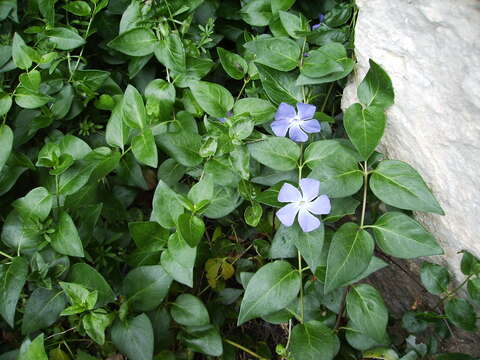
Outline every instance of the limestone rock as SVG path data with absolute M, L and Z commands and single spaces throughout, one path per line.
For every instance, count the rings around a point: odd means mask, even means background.
M 359 14 L 355 34 L 355 51 L 358 62 L 358 67 L 344 93 L 343 108 L 356 101 L 356 88 L 368 69 L 368 58 L 372 59 L 383 67 L 391 77 L 395 91 L 395 104 L 387 112 L 388 122 L 381 148 L 388 158 L 406 161 L 418 170 L 432 190 L 446 212 L 446 216 L 418 213 L 417 217 L 436 237 L 444 248 L 446 256 L 437 260 L 446 261 L 459 279 L 464 279 L 459 270 L 461 256 L 456 253 L 465 248 L 480 257 L 480 30 L 480 3 L 476 0 L 357 0 Z

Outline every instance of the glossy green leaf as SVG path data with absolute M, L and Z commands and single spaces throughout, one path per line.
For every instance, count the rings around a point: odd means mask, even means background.
M 281 72 L 271 68 L 257 64 L 259 74 L 262 85 L 268 97 L 273 103 L 277 105 L 283 102 L 286 102 L 292 104 L 303 101 L 302 87 L 296 84 L 296 75 L 292 73 Z
M 263 209 L 261 205 L 255 202 L 251 204 L 253 205 L 248 206 L 245 210 L 244 216 L 245 222 L 249 225 L 253 227 L 256 227 L 260 221 L 263 213 Z
M 25 43 L 22 37 L 16 32 L 13 37 L 12 44 L 12 57 L 15 64 L 18 68 L 26 70 L 30 68 L 32 64 L 32 60 L 30 55 L 29 47 Z
M 156 58 L 166 67 L 171 70 L 182 73 L 186 72 L 186 59 L 185 50 L 181 39 L 179 35 L 175 33 L 170 33 L 164 39 L 160 40 L 154 50 Z
M 290 348 L 295 360 L 332 360 L 340 350 L 340 342 L 334 331 L 322 323 L 323 322 L 313 320 L 302 324 L 297 324 L 293 329 L 291 335 L 291 343 Z
M 244 44 L 245 48 L 255 54 L 255 62 L 262 64 L 279 71 L 288 71 L 292 70 L 298 66 L 301 50 L 299 45 L 292 39 L 281 37 L 275 37 L 271 38 L 262 38 L 251 41 Z
M 131 128 L 136 129 L 143 129 L 147 122 L 147 116 L 142 96 L 134 86 L 128 84 L 123 100 L 122 109 L 123 119 L 126 125 Z
M 23 342 L 20 348 L 19 354 L 17 360 L 48 360 L 44 345 L 44 335 L 43 333 L 39 335 L 32 341 L 28 339 Z
M 154 335 L 151 322 L 147 315 L 141 314 L 129 320 L 125 323 L 119 320 L 116 321 L 112 327 L 111 336 L 113 344 L 124 354 L 130 359 L 135 360 L 150 360 L 153 358 L 154 346 Z
M 245 22 L 253 26 L 265 26 L 269 23 L 272 16 L 272 12 L 271 7 L 270 0 L 252 0 L 242 7 L 240 11 L 240 15 Z
M 280 10 L 284 10 L 285 11 L 291 8 L 295 2 L 295 0 L 271 0 L 271 5 L 272 13 L 276 15 Z
M 347 296 L 346 303 L 347 312 L 351 320 L 356 328 L 376 341 L 382 342 L 385 336 L 386 328 L 388 320 L 388 311 L 381 296 L 375 288 L 368 284 L 361 284 L 352 287 Z
M 177 219 L 184 211 L 183 205 L 179 200 L 176 193 L 172 190 L 161 180 L 157 184 L 153 200 L 153 208 L 150 220 L 158 222 L 163 228 L 172 228 L 176 226 Z
M 34 249 L 41 241 L 40 233 L 40 229 L 38 225 L 33 219 L 27 218 L 22 218 L 18 212 L 14 210 L 6 218 L 2 228 L 1 238 L 4 244 L 15 250 L 20 252 Z
M 14 318 L 17 304 L 23 287 L 26 281 L 28 273 L 28 263 L 24 258 L 20 257 L 13 258 L 11 263 L 3 273 L 0 273 L 0 314 L 3 318 L 10 326 L 12 329 L 14 326 Z
M 234 79 L 238 80 L 243 79 L 248 70 L 248 66 L 245 60 L 239 55 L 217 46 L 217 53 L 219 57 L 222 66 L 225 71 L 228 75 Z
M 477 330 L 476 321 L 476 313 L 473 307 L 469 302 L 464 299 L 459 298 L 455 298 L 445 303 L 445 313 L 447 316 L 449 321 L 453 323 L 456 326 L 462 329 L 473 332 Z
M 170 120 L 172 116 L 173 106 L 175 102 L 176 93 L 175 88 L 172 84 L 162 79 L 155 79 L 147 85 L 145 89 L 146 105 L 146 111 L 148 115 L 158 117 L 160 121 L 166 121 Z
M 205 225 L 203 221 L 198 217 L 194 215 L 184 213 L 179 216 L 177 221 L 178 223 L 177 230 L 182 238 L 192 247 L 196 247 L 202 238 L 205 231 Z
M 193 270 L 195 263 L 197 249 L 190 247 L 177 233 L 173 233 L 168 240 L 168 248 L 161 254 L 161 264 L 165 270 L 169 273 L 171 277 L 178 282 L 191 287 L 193 286 Z
M 187 329 L 188 333 L 184 336 L 187 347 L 193 350 L 193 351 L 203 353 L 203 354 L 215 357 L 222 355 L 223 351 L 222 337 L 218 331 L 213 325 L 208 325 L 203 327 L 196 327 Z
M 104 306 L 106 304 L 114 301 L 115 295 L 109 284 L 101 274 L 95 269 L 89 265 L 85 263 L 78 263 L 73 265 L 70 271 L 68 279 L 71 282 L 83 285 L 86 288 L 90 291 L 98 291 L 98 297 L 96 305 L 98 307 Z
M 4 92 L 0 92 L 0 116 L 6 115 L 11 108 L 12 104 L 13 103 L 12 98 L 9 94 Z
M 23 197 L 18 199 L 12 204 L 16 209 L 20 215 L 27 218 L 30 217 L 35 217 L 42 221 L 44 221 L 48 216 L 52 207 L 53 201 L 53 197 L 44 187 L 39 187 L 32 190 Z
M 159 265 L 152 266 L 143 266 L 134 269 L 128 273 L 123 282 L 123 289 L 130 306 L 137 311 L 149 311 L 155 309 L 163 300 L 167 294 L 171 284 L 172 279 L 168 273 Z
M 303 16 L 299 16 L 285 11 L 279 11 L 279 15 L 281 23 L 283 27 L 286 31 L 292 38 L 296 39 L 300 37 L 296 32 L 307 31 L 308 27 L 306 20 Z M 273 2 L 272 7 L 273 9 Z M 343 71 L 343 66 L 342 69 Z
M 0 171 L 1 171 L 8 159 L 10 155 L 12 149 L 14 136 L 12 131 L 8 125 L 1 125 L 0 128 L 0 142 L 2 145 L 0 149 Z
M 378 145 L 383 135 L 386 123 L 386 119 L 383 108 L 372 106 L 364 108 L 360 104 L 355 103 L 346 110 L 344 116 L 344 125 L 350 139 L 364 159 L 368 159 Z
M 43 288 L 36 288 L 29 298 L 26 305 L 22 320 L 22 334 L 28 334 L 48 327 L 55 323 L 60 316 L 60 314 L 67 304 L 66 299 L 62 291 L 54 290 L 50 290 Z
M 381 248 L 383 252 L 395 257 L 409 259 L 423 256 L 442 255 L 443 251 L 433 236 L 427 231 L 417 222 L 410 217 L 402 213 L 396 212 L 390 212 L 381 216 L 374 224 L 370 226 L 373 230 L 377 244 Z
M 49 40 L 54 44 L 57 49 L 64 50 L 72 50 L 85 44 L 85 40 L 76 32 L 68 28 L 61 27 L 57 27 L 46 31 L 46 36 L 47 34 Z
M 60 211 L 58 221 L 55 225 L 55 232 L 51 236 L 51 244 L 54 249 L 58 252 L 65 255 L 79 257 L 84 257 L 84 252 L 82 242 L 80 238 L 76 227 L 72 219 L 68 213 L 64 211 Z
M 311 272 L 314 273 L 322 261 L 321 257 L 324 240 L 324 228 L 323 224 L 315 230 L 307 233 L 303 232 L 297 224 L 295 224 L 291 227 L 295 227 L 297 234 L 294 238 L 294 243 L 296 247 L 309 267 Z
M 195 296 L 188 294 L 180 294 L 171 306 L 171 315 L 174 321 L 184 326 L 202 326 L 210 324 L 210 318 L 207 310 L 205 306 L 201 300 Z
M 355 278 L 367 269 L 373 255 L 374 245 L 374 241 L 368 232 L 361 230 L 357 224 L 351 223 L 346 223 L 339 228 L 333 237 L 331 245 L 328 253 L 327 266 L 325 281 L 325 294 L 341 286 L 343 286 Z
M 213 83 L 202 81 L 198 81 L 191 84 L 190 88 L 195 99 L 204 111 L 210 115 L 218 118 L 225 117 L 228 111 L 232 109 L 234 104 L 234 100 L 231 94 L 227 89 L 220 85 Z
M 279 260 L 263 266 L 254 274 L 247 287 L 241 305 L 238 320 L 238 326 L 254 318 L 272 314 L 288 306 L 296 297 L 300 289 L 301 283 L 300 276 L 297 270 L 293 268 L 288 262 Z
M 273 120 L 276 109 L 269 101 L 258 98 L 243 98 L 236 102 L 233 108 L 235 115 L 248 113 L 254 118 L 256 126 Z
M 368 107 L 373 106 L 377 106 L 384 109 L 390 107 L 394 102 L 394 92 L 392 84 L 388 74 L 384 71 L 382 67 L 370 59 L 369 62 L 370 68 L 357 90 L 357 95 L 361 103 Z
M 426 289 L 431 293 L 437 295 L 444 293 L 448 290 L 448 286 L 450 282 L 450 275 L 447 269 L 441 265 L 435 264 L 428 262 L 423 262 L 421 268 L 421 280 Z
M 15 94 L 15 103 L 19 106 L 26 109 L 35 109 L 41 107 L 53 99 L 51 97 L 38 92 L 33 92 L 29 90 L 19 86 Z
M 90 15 L 91 11 L 90 5 L 85 1 L 72 1 L 63 6 L 64 9 L 71 13 L 75 15 L 84 17 Z
M 114 317 L 114 314 L 108 313 L 104 310 L 88 312 L 82 319 L 82 325 L 85 330 L 86 334 L 99 345 L 104 345 L 105 341 L 105 332 L 106 328 L 110 325 Z
M 105 137 L 107 144 L 113 147 L 114 146 L 118 147 L 122 149 L 126 141 L 127 135 L 127 131 L 126 126 L 123 121 L 123 111 L 122 109 L 123 105 L 123 101 L 117 101 L 117 102 L 113 109 L 110 117 L 107 124 L 106 129 Z
M 154 137 L 151 130 L 147 128 L 143 130 L 143 132 L 132 139 L 132 151 L 138 161 L 148 166 L 156 168 L 158 164 L 158 154 L 156 145 Z
M 381 162 L 373 172 L 370 181 L 370 187 L 373 193 L 381 200 L 387 204 L 403 209 L 419 211 L 431 212 L 443 215 L 444 213 L 439 204 L 417 171 L 407 164 L 397 160 L 386 160 Z
M 289 139 L 281 137 L 276 137 L 272 136 L 266 138 L 263 140 L 250 144 L 249 149 L 251 156 L 256 160 L 262 164 L 276 170 L 283 171 L 291 170 L 297 167 L 297 162 L 300 156 L 300 148 L 296 143 Z
M 305 58 L 301 72 L 305 76 L 313 78 L 319 78 L 334 73 L 343 72 L 344 68 L 338 60 L 344 59 L 347 55 L 345 47 L 341 44 L 334 42 L 325 45 L 315 50 L 308 52 L 309 56 Z
M 153 31 L 145 28 L 136 28 L 129 30 L 122 33 L 118 36 L 108 43 L 108 47 L 130 56 L 146 56 L 153 53 L 155 49 L 156 45 L 158 41 Z
M 197 134 L 186 131 L 181 131 L 173 133 L 165 133 L 155 138 L 158 145 L 164 152 L 170 156 L 180 164 L 187 167 L 192 167 L 197 165 L 202 162 L 202 158 L 199 154 L 201 143 L 201 136 Z

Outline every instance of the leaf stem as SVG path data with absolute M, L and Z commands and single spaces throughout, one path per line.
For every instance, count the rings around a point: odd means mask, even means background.
M 300 276 L 301 283 L 300 292 L 300 321 L 303 325 L 304 319 L 304 303 L 303 284 L 303 277 L 302 258 L 300 252 L 301 251 L 297 251 L 298 257 L 298 269 Z
M 224 339 L 225 342 L 245 352 L 258 359 L 263 360 L 267 360 L 267 359 L 249 349 L 233 341 L 228 339 Z
M 473 275 L 474 274 L 470 274 L 462 281 L 463 282 L 451 291 L 448 291 L 447 294 L 442 297 L 437 303 L 434 307 L 434 308 L 438 308 L 443 302 L 453 295 L 455 295 L 457 292 L 459 290 L 468 282 Z
M 368 184 L 368 168 L 367 161 L 364 161 L 363 167 L 364 181 L 363 197 L 362 206 L 362 211 L 361 215 L 360 228 L 362 229 L 364 228 L 364 224 L 366 209 L 367 198 Z
M 0 255 L 1 255 L 9 259 L 13 259 L 13 257 L 7 254 L 2 251 L 0 251 Z

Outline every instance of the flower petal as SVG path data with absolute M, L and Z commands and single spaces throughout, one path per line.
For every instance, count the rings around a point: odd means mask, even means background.
M 316 229 L 320 226 L 321 223 L 320 223 L 319 219 L 314 216 L 305 209 L 300 209 L 298 216 L 298 220 L 299 224 L 303 231 L 304 232 L 308 232 L 312 231 Z
M 276 120 L 271 123 L 271 128 L 273 132 L 276 136 L 280 136 L 285 137 L 290 126 L 290 121 L 288 120 Z
M 319 215 L 329 214 L 331 211 L 331 203 L 329 197 L 326 195 L 321 195 L 314 201 L 310 203 L 309 210 L 311 212 L 314 214 Z
M 311 120 L 303 121 L 301 124 L 301 128 L 307 133 L 317 133 L 321 131 L 321 126 L 319 122 L 317 120 L 313 119 Z
M 303 196 L 303 201 L 309 202 L 311 201 L 318 196 L 319 193 L 320 183 L 319 181 L 311 178 L 304 178 L 300 180 L 300 186 Z
M 300 201 L 302 200 L 302 196 L 300 192 L 297 188 L 292 185 L 288 183 L 285 183 L 280 190 L 278 196 L 278 201 L 281 202 L 295 202 Z
M 224 117 L 220 118 L 217 119 L 222 123 L 225 123 L 227 119 Z
M 289 136 L 293 141 L 298 142 L 306 142 L 308 139 L 308 135 L 302 130 L 298 124 L 296 124 L 291 126 L 289 132 Z
M 283 207 L 279 210 L 277 211 L 276 215 L 283 225 L 288 227 L 292 225 L 299 210 L 298 206 L 296 203 L 292 203 Z
M 321 24 L 319 22 L 318 24 L 314 24 L 311 28 L 312 32 L 313 31 L 317 29 L 320 28 Z
M 275 116 L 275 120 L 290 120 L 296 116 L 296 112 L 294 107 L 291 105 L 287 103 L 281 103 L 278 108 Z
M 297 106 L 298 111 L 298 115 L 301 120 L 309 120 L 313 118 L 316 110 L 316 106 L 309 104 L 302 103 L 298 103 Z

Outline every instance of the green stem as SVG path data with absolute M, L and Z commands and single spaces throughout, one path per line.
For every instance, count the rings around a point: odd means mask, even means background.
M 241 350 L 258 359 L 263 360 L 267 360 L 267 359 L 258 354 L 251 350 L 233 341 L 228 339 L 224 339 L 225 342 Z
M 303 277 L 302 258 L 300 252 L 300 251 L 297 252 L 298 256 L 298 269 L 300 276 L 301 283 L 300 292 L 300 321 L 303 325 L 304 319 L 304 303 L 303 284 Z
M 448 291 L 446 295 L 442 297 L 434 307 L 434 308 L 438 308 L 440 304 L 441 304 L 446 300 L 453 295 L 455 295 L 457 292 L 459 290 L 468 282 L 473 275 L 472 273 L 465 278 L 463 282 L 451 291 Z
M 368 168 L 367 161 L 364 161 L 363 167 L 364 183 L 363 195 L 362 208 L 360 227 L 362 229 L 364 228 L 364 224 L 366 209 L 367 196 L 368 186 Z
M 0 250 L 0 255 L 1 255 L 9 259 L 13 259 L 13 257 L 1 251 Z
M 323 103 L 320 111 L 323 112 L 324 112 L 326 106 L 332 90 L 334 85 L 334 82 L 332 82 L 329 88 L 324 101 Z

